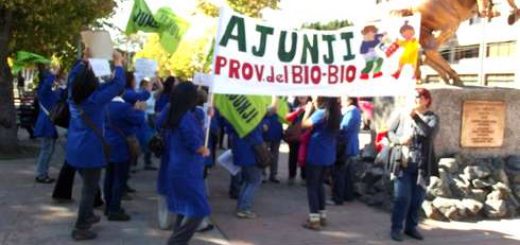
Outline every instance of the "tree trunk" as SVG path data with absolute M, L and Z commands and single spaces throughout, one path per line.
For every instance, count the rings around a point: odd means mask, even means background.
M 9 53 L 9 48 L 8 46 L 11 33 L 13 13 L 9 10 L 4 9 L 0 7 L 0 153 L 10 153 L 15 152 L 18 148 L 17 128 L 16 119 L 16 111 L 14 103 L 12 74 L 7 62 L 7 58 Z

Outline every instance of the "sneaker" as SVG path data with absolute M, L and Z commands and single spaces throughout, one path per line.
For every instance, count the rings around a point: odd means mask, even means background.
M 128 221 L 132 218 L 130 216 L 123 211 L 119 211 L 119 212 L 112 213 L 108 213 L 107 218 L 110 221 Z
M 413 228 L 415 229 L 405 230 L 404 234 L 408 235 L 408 236 L 418 240 L 423 240 L 424 238 L 420 232 L 417 229 Z
M 400 242 L 404 240 L 403 235 L 401 232 L 395 231 L 391 231 L 390 235 L 391 239 L 395 241 Z
M 88 229 L 74 229 L 71 235 L 74 240 L 77 241 L 92 240 L 96 238 L 97 236 L 98 235 L 94 232 Z
M 327 219 L 325 218 L 320 218 L 320 226 L 325 227 L 328 225 Z
M 56 180 L 52 178 L 51 178 L 48 176 L 38 176 L 40 177 L 36 177 L 35 180 L 38 183 L 46 184 L 50 184 L 54 182 Z
M 237 217 L 243 219 L 253 219 L 257 218 L 257 216 L 254 212 L 250 211 L 238 211 L 236 214 Z
M 321 230 L 321 226 L 320 221 L 313 221 L 307 220 L 303 225 L 302 223 L 302 227 L 306 228 L 306 229 L 318 231 Z

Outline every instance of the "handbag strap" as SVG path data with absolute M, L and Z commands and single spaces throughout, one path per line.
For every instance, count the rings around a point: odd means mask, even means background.
M 50 115 L 49 111 L 46 109 L 40 101 L 38 101 L 38 103 L 42 111 L 49 117 Z
M 103 136 L 102 132 L 93 121 L 85 112 L 82 108 L 78 106 L 79 110 L 79 114 L 84 123 L 91 129 L 101 142 L 104 146 L 108 146 L 108 145 Z

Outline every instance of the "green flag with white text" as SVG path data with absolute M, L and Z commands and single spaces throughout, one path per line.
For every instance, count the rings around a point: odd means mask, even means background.
M 254 129 L 262 120 L 267 112 L 268 106 L 271 102 L 271 96 L 239 95 L 215 94 L 214 96 L 215 106 L 219 112 L 233 127 L 239 136 L 240 137 L 244 137 Z
M 158 32 L 160 36 L 160 42 L 163 47 L 166 51 L 170 53 L 174 53 L 178 46 L 183 36 L 189 27 L 190 26 L 189 22 L 178 16 L 168 7 L 161 7 L 154 16 L 160 27 Z
M 125 33 L 128 35 L 135 33 L 138 31 L 149 32 L 159 32 L 159 25 L 155 19 L 152 13 L 144 0 L 135 0 L 131 14 L 128 22 L 126 28 Z

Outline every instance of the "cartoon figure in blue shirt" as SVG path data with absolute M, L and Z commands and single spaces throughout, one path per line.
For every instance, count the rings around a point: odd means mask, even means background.
M 365 80 L 369 79 L 370 72 L 373 72 L 373 78 L 377 78 L 382 76 L 381 68 L 383 63 L 383 59 L 378 55 L 376 51 L 376 47 L 381 44 L 382 41 L 385 34 L 378 34 L 378 28 L 374 25 L 366 25 L 361 32 L 363 36 L 363 40 L 361 44 L 360 52 L 364 58 L 366 62 L 366 64 L 361 73 L 360 79 Z

